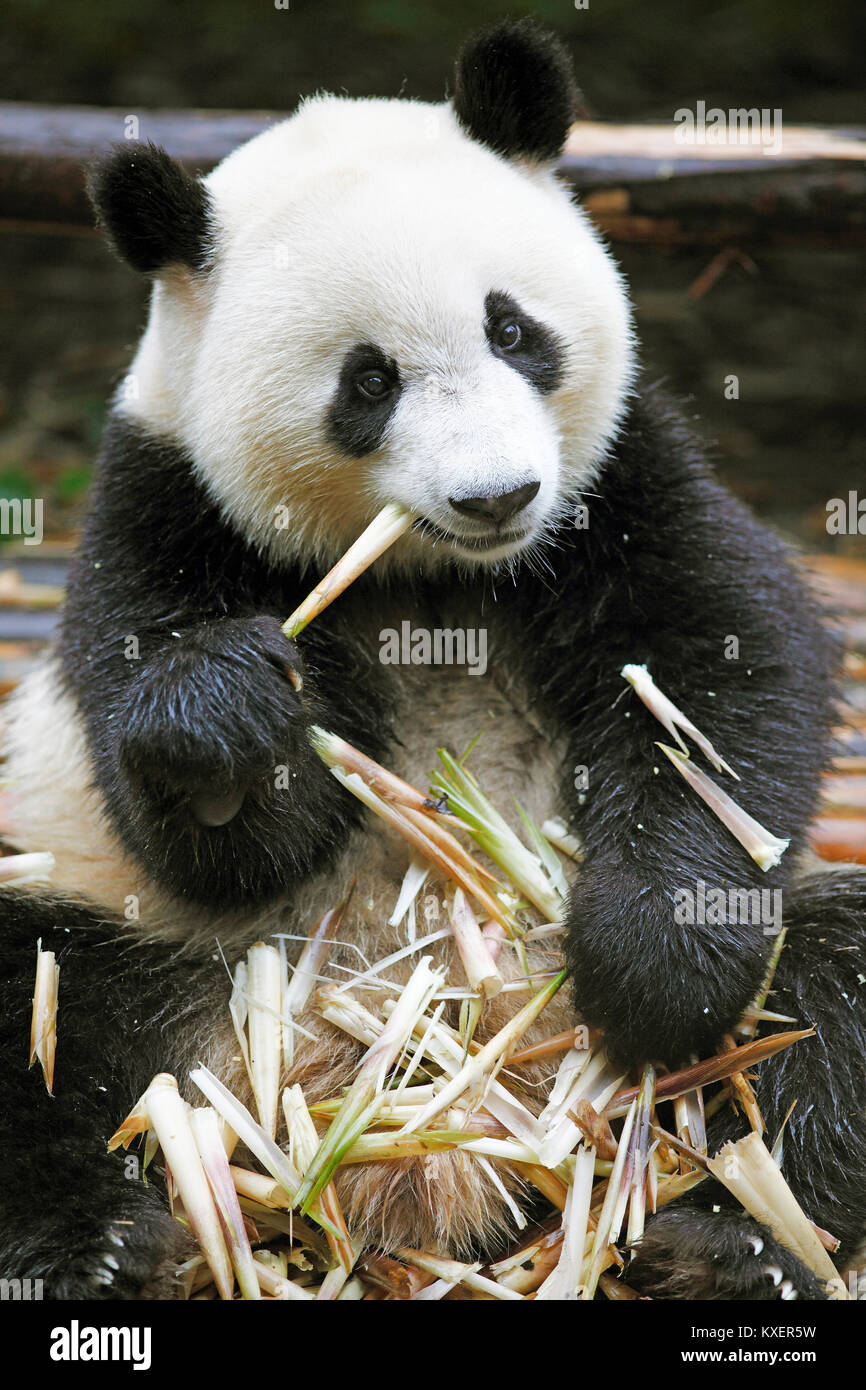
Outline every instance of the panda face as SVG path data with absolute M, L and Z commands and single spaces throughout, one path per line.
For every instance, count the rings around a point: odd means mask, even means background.
M 345 456 L 372 459 L 371 483 L 380 491 L 404 502 L 418 517 L 423 553 L 436 547 L 469 562 L 483 563 L 512 556 L 535 538 L 554 514 L 560 469 L 556 429 L 542 401 L 562 383 L 564 348 L 555 332 L 532 317 L 511 294 L 492 289 L 482 298 L 475 288 L 475 321 L 455 302 L 454 320 L 462 329 L 421 344 L 407 368 L 373 344 L 361 344 L 347 352 L 329 414 L 330 436 Z
M 627 397 L 633 364 L 627 298 L 613 262 L 548 168 L 502 158 L 465 135 L 448 106 L 319 98 L 231 155 L 205 180 L 216 224 L 212 264 L 204 275 L 170 269 L 156 281 L 151 320 L 133 369 L 139 396 L 123 408 L 185 444 L 204 483 L 248 537 L 275 557 L 332 563 L 387 501 L 400 501 L 419 521 L 385 559 L 415 569 L 453 560 L 472 565 L 497 564 L 538 546 L 592 479 Z

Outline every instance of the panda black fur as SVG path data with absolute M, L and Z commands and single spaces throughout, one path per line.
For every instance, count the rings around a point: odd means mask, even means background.
M 3 891 L 2 1103 L 8 1126 L 0 1184 L 3 1274 L 44 1278 L 51 1297 L 164 1295 L 184 1243 L 155 1189 L 128 1182 L 104 1142 L 156 1071 L 187 1072 L 201 1058 L 243 1095 L 214 936 L 233 959 L 269 930 L 302 933 L 360 877 L 334 962 L 349 969 L 402 943 L 387 923 L 406 858 L 327 773 L 305 738 L 311 723 L 328 727 L 419 785 L 443 736 L 459 751 L 489 721 L 473 765 L 500 806 L 513 794 L 539 819 L 558 809 L 583 838 L 587 854 L 570 896 L 566 954 L 578 1016 L 604 1029 L 615 1058 L 675 1063 L 716 1046 L 758 989 L 771 943 L 758 925 L 677 926 L 676 887 L 783 888 L 788 935 L 773 1001 L 819 1034 L 760 1067 L 757 1093 L 772 1136 L 796 1099 L 785 1143 L 784 1171 L 808 1214 L 853 1253 L 862 1234 L 866 1162 L 866 1021 L 861 1000 L 866 887 L 855 869 L 791 880 L 829 753 L 835 650 L 783 547 L 716 483 L 681 418 L 657 392 L 635 389 L 626 295 L 608 255 L 550 174 L 573 108 L 571 67 L 551 37 L 524 23 L 499 26 L 468 45 L 458 61 L 454 108 L 321 98 L 236 153 L 200 184 L 153 147 L 121 150 L 90 181 L 99 218 L 120 255 L 156 278 L 151 320 L 132 371 L 138 391 L 114 408 L 56 645 L 7 712 L 13 844 L 56 853 L 55 895 Z M 823 1297 L 812 1275 L 707 1183 L 651 1223 L 628 1278 L 661 1297 Z M 361 1240 L 485 1253 L 508 1229 L 508 1210 L 480 1172 L 440 1155 L 344 1173 L 343 1208 Z M 625 662 L 641 663 L 738 769 L 737 801 L 792 846 L 765 876 L 652 751 L 659 727 L 619 677 Z M 303 634 L 300 653 L 278 627 L 322 571 L 392 496 L 426 518 Z M 488 673 L 382 666 L 378 632 L 408 617 L 414 626 L 488 629 Z M 37 937 L 59 954 L 62 986 L 55 1099 L 20 1065 Z M 316 1020 L 320 1042 L 300 1049 L 293 1075 L 312 1099 L 334 1094 L 352 1075 L 359 1049 Z M 32 1168 L 40 1173 L 39 1217 L 19 1196 Z M 309 265 L 272 259 L 309 235 Z M 543 1031 L 574 1019 L 564 991 Z M 590 793 L 575 792 L 574 766 L 590 766 Z M 575 530 L 573 508 L 586 498 L 591 524 Z M 739 1132 L 725 1113 L 712 1141 Z M 739 660 L 723 657 L 729 635 L 739 637 Z

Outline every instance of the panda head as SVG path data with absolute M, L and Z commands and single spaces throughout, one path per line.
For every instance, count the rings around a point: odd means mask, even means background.
M 568 57 L 557 42 L 530 23 L 507 21 L 469 41 L 457 60 L 453 101 L 443 105 L 319 96 L 230 155 L 202 181 L 193 179 L 159 147 L 138 145 L 117 151 L 91 174 L 91 196 L 111 243 L 132 266 L 155 279 L 150 318 L 119 407 L 146 428 L 185 446 L 202 481 L 236 527 L 270 556 L 331 564 L 388 500 L 404 503 L 420 521 L 390 552 L 389 562 L 417 569 L 447 560 L 487 566 L 532 553 L 594 477 L 629 394 L 634 359 L 627 297 L 614 262 L 553 172 L 574 111 L 575 94 Z

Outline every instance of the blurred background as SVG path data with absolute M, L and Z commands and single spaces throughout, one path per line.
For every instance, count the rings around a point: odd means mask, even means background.
M 586 115 L 612 121 L 671 123 L 675 111 L 704 99 L 708 106 L 782 108 L 785 124 L 866 125 L 862 77 L 866 16 L 862 0 L 741 0 L 709 6 L 670 0 L 592 0 L 581 10 L 570 0 L 545 0 L 531 7 L 478 0 L 293 0 L 283 9 L 268 0 L 108 0 L 6 0 L 0 46 L 3 100 L 117 107 L 134 114 L 154 107 L 291 111 L 300 97 L 321 88 L 353 95 L 401 95 L 437 100 L 445 95 L 455 51 L 467 32 L 504 14 L 534 14 L 557 31 L 573 52 Z M 715 255 L 711 248 L 659 249 L 616 244 L 614 252 L 631 282 L 647 367 L 698 416 L 722 477 L 764 516 L 807 549 L 863 553 L 864 538 L 826 534 L 826 500 L 857 488 L 866 497 L 861 405 L 866 367 L 864 255 L 861 250 L 765 247 L 730 265 L 698 299 L 688 294 Z M 124 372 L 145 318 L 147 287 L 112 259 L 98 239 L 8 231 L 0 232 L 0 297 L 4 326 L 0 354 L 0 496 L 44 497 L 46 537 L 71 537 L 78 522 L 110 392 Z M 731 373 L 739 377 L 739 400 L 725 400 L 724 383 Z

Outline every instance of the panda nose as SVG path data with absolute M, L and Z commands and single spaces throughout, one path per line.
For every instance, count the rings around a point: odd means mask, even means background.
M 536 481 L 503 493 L 478 497 L 456 498 L 452 497 L 448 500 L 456 511 L 467 516 L 500 525 L 509 520 L 528 505 L 539 491 L 540 483 Z

